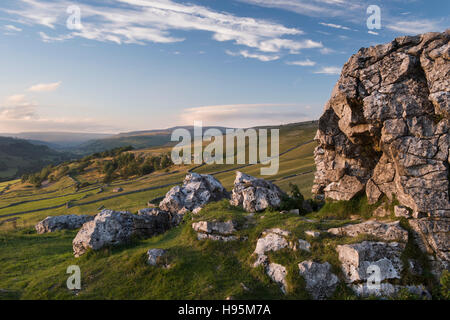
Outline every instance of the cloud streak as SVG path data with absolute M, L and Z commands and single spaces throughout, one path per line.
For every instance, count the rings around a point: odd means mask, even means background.
M 38 92 L 36 93 L 43 92 L 51 92 L 56 90 L 61 86 L 62 82 L 57 82 L 53 83 L 43 83 L 34 85 L 29 88 L 28 87 L 28 91 L 33 92 Z
M 322 44 L 309 39 L 296 40 L 284 38 L 288 36 L 295 36 L 304 35 L 303 31 L 296 28 L 285 27 L 281 24 L 264 19 L 237 16 L 226 12 L 219 12 L 200 5 L 178 3 L 171 0 L 117 0 L 117 6 L 113 7 L 94 5 L 80 4 L 83 28 L 66 34 L 50 35 L 44 32 L 39 33 L 44 42 L 63 41 L 76 37 L 80 37 L 91 40 L 121 44 L 139 44 L 143 45 L 150 42 L 157 43 L 172 43 L 184 41 L 185 37 L 173 35 L 173 31 L 200 31 L 211 32 L 213 40 L 221 42 L 229 41 L 237 45 L 243 46 L 267 53 L 278 53 L 284 50 L 295 53 L 302 49 L 323 48 Z M 20 0 L 21 6 L 20 10 L 6 10 L 7 13 L 16 17 L 18 22 L 47 27 L 56 31 L 58 26 L 63 26 L 67 20 L 66 9 L 71 3 L 66 1 L 61 1 L 57 3 L 40 0 Z

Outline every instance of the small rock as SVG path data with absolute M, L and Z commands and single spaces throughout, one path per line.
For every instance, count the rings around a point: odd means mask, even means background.
M 113 193 L 119 193 L 123 191 L 123 188 L 120 187 L 118 188 L 113 189 Z
M 305 231 L 305 233 L 306 235 L 311 237 L 316 238 L 320 236 L 320 232 L 319 231 L 307 230 L 309 231 Z
M 245 284 L 241 282 L 240 284 L 244 291 L 248 291 L 247 292 L 251 290 L 245 285 Z
M 410 218 L 411 216 L 411 215 L 407 208 L 403 206 L 395 206 L 394 209 L 395 216 L 398 217 Z
M 291 209 L 289 212 L 289 213 L 299 215 L 300 214 L 300 210 L 298 209 Z
M 147 251 L 148 258 L 147 262 L 149 265 L 156 266 L 160 260 L 158 259 L 166 254 L 166 250 L 160 249 L 151 249 Z
M 304 250 L 305 251 L 310 252 L 310 247 L 311 247 L 310 243 L 304 240 L 300 239 L 298 241 L 298 247 L 300 250 Z
M 274 263 L 270 263 L 266 268 L 266 272 L 269 277 L 280 286 L 281 290 L 285 295 L 286 293 L 287 286 L 286 279 L 287 271 L 285 267 L 281 265 Z
M 431 299 L 431 296 L 427 290 L 422 286 L 409 286 L 393 285 L 389 283 L 380 283 L 379 286 L 373 285 L 368 287 L 367 283 L 361 284 L 351 285 L 350 288 L 354 291 L 356 295 L 365 298 L 372 296 L 377 297 L 394 297 L 401 291 L 399 290 L 405 289 L 411 293 L 423 298 Z
M 333 294 L 339 281 L 337 276 L 331 272 L 331 265 L 327 262 L 321 264 L 316 262 L 310 261 L 304 261 L 298 264 L 299 270 L 300 275 L 305 279 L 307 292 L 308 291 L 313 299 L 325 299 L 331 297 Z
M 212 221 L 210 222 L 206 221 L 202 221 L 198 222 L 192 224 L 192 227 L 195 231 L 200 232 L 212 234 L 210 233 L 216 233 L 224 235 L 228 235 L 233 233 L 238 230 L 236 230 L 236 222 L 232 220 L 225 222 Z

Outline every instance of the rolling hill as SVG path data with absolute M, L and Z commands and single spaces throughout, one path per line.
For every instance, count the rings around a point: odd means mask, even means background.
M 0 137 L 0 181 L 4 181 L 19 177 L 23 174 L 38 171 L 50 164 L 57 164 L 64 161 L 75 158 L 70 154 L 60 152 L 53 150 L 46 146 L 33 144 L 28 141 L 24 140 L 6 137 Z

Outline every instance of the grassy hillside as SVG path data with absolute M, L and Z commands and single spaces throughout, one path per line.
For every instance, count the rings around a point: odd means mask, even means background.
M 0 137 L 0 181 L 3 181 L 21 176 L 23 174 L 38 171 L 50 164 L 56 164 L 72 158 L 73 156 L 55 151 L 45 146 L 33 144 L 27 141 L 13 138 L 4 137 Z
M 175 166 L 143 176 L 116 180 L 106 185 L 102 181 L 104 175 L 99 168 L 110 158 L 91 159 L 88 166 L 81 171 L 74 170 L 81 164 L 74 162 L 68 166 L 73 174 L 44 184 L 40 189 L 14 180 L 0 186 L 0 191 L 7 186 L 0 199 L 0 298 L 62 298 L 66 299 L 111 298 L 137 299 L 144 298 L 171 299 L 175 298 L 198 299 L 207 298 L 222 299 L 230 295 L 240 298 L 284 298 L 279 289 L 261 270 L 251 268 L 251 256 L 260 232 L 264 229 L 273 226 L 282 226 L 301 236 L 306 228 L 329 228 L 329 222 L 308 222 L 301 217 L 270 212 L 258 214 L 255 218 L 258 223 L 242 231 L 242 235 L 249 236 L 249 241 L 227 244 L 197 241 L 190 226 L 192 220 L 187 219 L 186 224 L 157 237 L 145 240 L 137 240 L 132 244 L 88 254 L 79 259 L 73 259 L 71 242 L 77 231 L 64 231 L 46 235 L 36 235 L 33 226 L 48 215 L 75 214 L 97 214 L 102 207 L 117 210 L 127 210 L 133 212 L 146 207 L 148 201 L 162 196 L 174 185 L 181 183 L 188 171 L 213 174 L 231 191 L 236 169 L 260 177 L 260 164 L 243 167 L 239 165 L 205 165 L 198 168 L 194 165 Z M 263 178 L 272 180 L 287 192 L 291 183 L 297 184 L 304 195 L 309 198 L 315 168 L 313 158 L 315 144 L 312 140 L 317 128 L 315 123 L 301 123 L 280 127 L 280 151 L 285 152 L 280 158 L 280 169 L 277 175 Z M 145 264 L 145 252 L 151 248 L 165 248 L 169 250 L 172 267 L 168 269 L 150 268 Z M 217 217 L 227 217 L 232 214 L 243 222 L 245 213 L 229 206 L 226 201 L 212 206 L 193 219 Z M 81 266 L 83 290 L 75 296 L 65 288 L 66 268 L 73 263 Z M 287 251 L 273 256 L 272 260 L 283 262 L 293 268 L 304 255 Z M 303 298 L 308 297 L 295 275 L 290 281 L 292 287 L 286 298 Z M 170 147 L 159 147 L 130 151 L 135 155 L 149 157 L 170 152 Z M 323 255 L 322 259 L 333 261 L 336 257 L 328 254 L 326 242 L 314 241 Z M 336 297 L 348 297 L 348 292 L 342 288 Z M 124 189 L 120 194 L 112 192 L 117 187 Z M 245 291 L 240 283 L 245 284 L 252 291 Z M 343 221 L 336 221 L 333 226 L 340 225 Z

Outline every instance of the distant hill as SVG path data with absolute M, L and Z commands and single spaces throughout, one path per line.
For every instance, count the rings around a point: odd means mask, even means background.
M 107 138 L 111 136 L 110 134 L 89 133 L 55 132 L 26 132 L 24 133 L 18 133 L 14 134 L 6 133 L 0 133 L 0 136 L 16 138 L 26 140 L 34 144 L 41 145 L 45 145 L 49 147 L 54 149 L 61 150 L 75 148 L 84 143 L 88 141 L 93 140 Z
M 181 126 L 160 130 L 136 131 L 134 132 L 122 133 L 105 138 L 88 141 L 70 150 L 73 152 L 84 155 L 105 151 L 120 147 L 131 146 L 136 149 L 142 149 L 151 147 L 166 146 L 173 144 L 171 140 L 171 135 L 174 130 L 181 128 L 186 129 L 193 134 L 194 126 Z M 223 127 L 214 127 L 214 128 L 219 129 L 223 134 L 227 128 Z M 204 131 L 213 127 L 202 127 Z
M 64 161 L 74 159 L 73 155 L 56 151 L 44 145 L 37 145 L 25 140 L 8 137 L 0 137 L 0 181 L 4 180 L 13 179 L 21 176 L 21 174 L 35 172 L 50 164 L 56 164 Z

